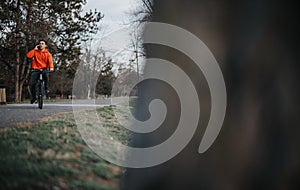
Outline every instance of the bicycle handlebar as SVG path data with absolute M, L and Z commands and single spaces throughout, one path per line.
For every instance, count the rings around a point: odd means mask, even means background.
M 46 73 L 55 72 L 50 70 L 51 69 L 31 69 L 31 72 L 39 72 Z

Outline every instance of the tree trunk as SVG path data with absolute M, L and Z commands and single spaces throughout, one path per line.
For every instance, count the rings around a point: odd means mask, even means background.
M 16 12 L 17 16 L 16 31 L 16 64 L 15 81 L 15 102 L 21 102 L 20 82 L 20 41 L 20 25 L 21 27 L 19 11 Z M 20 0 L 18 0 L 17 3 L 17 10 L 20 10 Z
M 20 65 L 18 63 L 18 58 L 16 59 L 17 63 L 16 66 L 15 81 L 15 102 L 20 102 L 20 98 L 18 97 L 20 97 L 20 93 L 19 88 L 20 87 L 19 82 L 19 69 Z M 18 53 L 17 54 L 18 56 Z
M 22 98 L 23 90 L 23 86 L 24 82 L 19 82 L 19 98 L 20 102 L 23 101 Z
M 15 85 L 15 102 L 20 102 L 22 101 L 23 87 L 24 84 L 29 75 L 29 70 L 30 68 L 26 65 L 27 63 L 26 58 L 25 56 L 21 62 L 21 60 L 20 40 L 21 36 L 20 34 L 20 30 L 21 26 L 20 19 L 18 19 L 16 27 L 16 41 L 17 39 L 16 46 L 16 67 L 15 80 L 16 78 Z M 30 22 L 31 6 L 29 6 L 28 13 L 26 19 L 26 23 L 27 27 L 25 29 L 29 28 Z M 26 36 L 25 53 L 26 51 L 27 53 L 29 48 L 27 42 L 29 41 L 29 37 L 27 32 L 23 29 L 23 33 L 24 31 Z M 17 5 L 17 10 L 21 9 L 20 8 L 20 0 L 18 0 Z M 20 17 L 20 15 L 17 16 Z

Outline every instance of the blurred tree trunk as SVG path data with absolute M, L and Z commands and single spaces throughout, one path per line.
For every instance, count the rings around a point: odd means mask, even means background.
M 171 48 L 148 44 L 146 48 L 147 57 L 154 57 L 168 60 L 177 65 L 186 72 L 193 82 L 198 93 L 201 106 L 201 114 L 198 128 L 191 141 L 183 151 L 165 163 L 154 167 L 138 169 L 128 168 L 123 179 L 123 190 L 177 190 L 188 189 L 221 190 L 284 189 L 300 189 L 299 178 L 300 174 L 299 105 L 300 96 L 299 81 L 299 43 L 299 11 L 295 3 L 269 0 L 224 1 L 209 0 L 205 1 L 191 0 L 182 1 L 178 0 L 155 0 L 152 21 L 168 23 L 181 27 L 193 33 L 206 44 L 216 58 L 224 75 L 228 98 L 226 117 L 220 134 L 209 150 L 202 154 L 198 154 L 198 147 L 205 131 L 210 114 L 210 93 L 204 77 L 191 60 L 181 53 Z M 154 81 L 139 88 L 140 98 L 148 100 L 160 97 L 166 104 L 168 109 L 166 121 L 160 129 L 150 134 L 133 134 L 134 147 L 147 147 L 157 145 L 169 138 L 172 134 L 177 123 L 172 122 L 181 115 L 177 95 L 165 86 Z M 142 119 L 147 119 L 149 101 L 136 107 Z M 173 75 L 170 71 L 165 75 Z

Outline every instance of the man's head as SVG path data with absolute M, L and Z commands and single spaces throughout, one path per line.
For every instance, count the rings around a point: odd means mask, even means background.
M 47 46 L 47 42 L 44 40 L 39 40 L 39 48 L 40 50 L 44 50 Z

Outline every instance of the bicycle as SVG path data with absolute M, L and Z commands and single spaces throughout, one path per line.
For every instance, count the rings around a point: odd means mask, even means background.
M 42 70 L 41 68 L 41 70 L 37 70 L 38 73 L 39 71 L 39 78 L 36 85 L 36 91 L 37 97 L 36 97 L 38 104 L 38 106 L 41 110 L 43 107 L 43 98 L 45 94 L 45 82 L 43 78 L 43 74 L 48 73 L 49 73 L 49 70 L 47 69 Z

